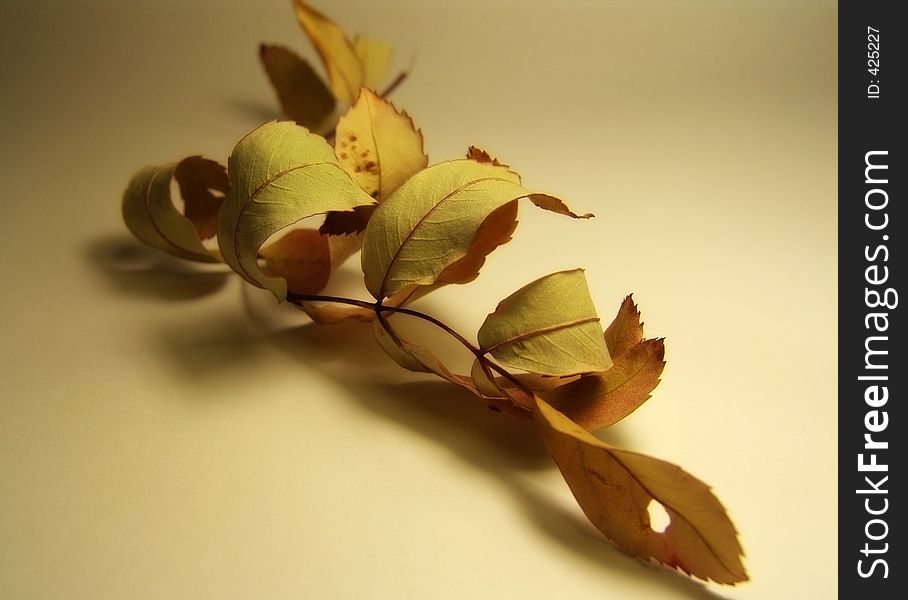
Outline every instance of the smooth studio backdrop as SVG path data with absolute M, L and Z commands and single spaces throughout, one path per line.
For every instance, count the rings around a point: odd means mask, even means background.
M 473 143 L 522 172 L 528 187 L 553 193 L 598 218 L 580 223 L 523 205 L 515 240 L 491 255 L 477 283 L 441 290 L 421 306 L 471 335 L 499 300 L 530 280 L 555 270 L 584 266 L 601 316 L 609 321 L 626 293 L 635 293 L 650 337 L 666 337 L 668 366 L 652 400 L 604 436 L 612 442 L 678 463 L 713 486 L 740 530 L 752 582 L 733 588 L 701 584 L 622 556 L 588 524 L 530 425 L 495 414 L 454 388 L 401 370 L 379 351 L 366 326 L 319 327 L 219 269 L 195 270 L 134 244 L 120 221 L 119 198 L 133 170 L 197 153 L 223 161 L 238 138 L 279 113 L 257 59 L 258 42 L 285 43 L 314 59 L 286 0 L 154 2 L 4 0 L 0 6 L 0 172 L 3 293 L 0 297 L 0 596 L 7 598 L 831 598 L 836 590 L 836 4 L 829 1 L 600 1 L 324 2 L 317 4 L 347 28 L 393 42 L 410 77 L 392 98 L 421 126 L 432 162 L 459 156 Z M 355 258 L 339 280 L 348 291 L 359 283 Z

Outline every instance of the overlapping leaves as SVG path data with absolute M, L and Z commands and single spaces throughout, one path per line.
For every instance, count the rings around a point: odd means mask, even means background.
M 394 51 L 389 44 L 360 35 L 350 39 L 339 25 L 303 0 L 292 0 L 297 20 L 317 52 L 329 80 L 326 85 L 307 61 L 292 50 L 283 46 L 263 44 L 260 48 L 260 59 L 276 93 L 284 114 L 289 118 L 314 131 L 327 132 L 335 124 L 337 107 L 345 108 L 355 101 L 362 87 L 376 89 L 384 80 L 391 66 Z
M 320 324 L 352 320 L 369 322 L 379 346 L 404 369 L 434 374 L 477 395 L 492 409 L 532 419 L 580 505 L 593 524 L 621 550 L 643 560 L 660 562 L 700 578 L 730 585 L 747 579 L 736 531 L 722 505 L 705 484 L 675 465 L 604 443 L 590 433 L 625 418 L 645 402 L 659 382 L 665 364 L 663 339 L 645 339 L 639 311 L 631 296 L 625 298 L 612 322 L 603 331 L 582 269 L 562 271 L 540 277 L 503 299 L 480 327 L 475 344 L 436 318 L 405 306 L 442 285 L 467 283 L 478 276 L 489 254 L 510 239 L 516 229 L 519 200 L 526 199 L 539 208 L 574 218 L 591 217 L 572 212 L 561 199 L 525 188 L 518 173 L 472 145 L 465 158 L 428 166 L 422 135 L 408 115 L 368 88 L 375 88 L 387 72 L 393 54 L 389 45 L 362 37 L 349 39 L 338 25 L 301 0 L 293 0 L 297 19 L 319 54 L 328 77 L 326 85 L 309 64 L 292 51 L 278 46 L 261 46 L 261 58 L 290 122 L 266 123 L 236 143 L 226 166 L 197 156 L 139 171 L 129 182 L 122 203 L 125 224 L 142 242 L 182 258 L 208 262 L 223 261 L 251 284 L 268 290 L 279 300 L 288 298 Z M 475 359 L 470 374 L 455 373 L 430 349 L 401 335 L 394 323 L 407 316 L 424 319 L 445 330 L 473 353 Z M 339 266 L 360 250 L 365 287 L 375 301 L 319 296 Z M 663 531 L 652 528 L 648 510 L 661 505 L 671 521 Z M 325 216 L 319 228 L 299 224 L 321 214 Z M 313 131 L 327 132 L 336 126 L 333 145 Z M 179 188 L 182 208 L 172 198 L 173 185 Z M 217 234 L 217 247 L 208 241 Z

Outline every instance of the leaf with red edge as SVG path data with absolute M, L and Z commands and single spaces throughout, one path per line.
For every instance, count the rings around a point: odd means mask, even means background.
M 592 523 L 622 551 L 645 561 L 653 560 L 700 578 L 726 584 L 733 584 L 749 579 L 741 560 L 743 552 L 734 526 L 722 505 L 707 485 L 675 465 L 641 454 L 613 447 L 601 441 L 538 397 L 536 415 L 545 443 L 582 509 Z M 651 525 L 650 510 L 652 502 L 662 506 L 671 521 L 663 531 L 655 531 Z
M 613 366 L 604 372 L 591 374 L 543 394 L 544 398 L 556 408 L 589 430 L 605 428 L 628 416 L 650 398 L 653 390 L 658 384 L 665 365 L 663 339 L 651 339 L 639 342 L 630 349 L 617 357 L 612 356 Z

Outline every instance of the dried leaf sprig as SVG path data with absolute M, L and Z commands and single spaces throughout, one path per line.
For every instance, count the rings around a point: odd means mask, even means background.
M 297 122 L 270 122 L 252 131 L 235 145 L 226 167 L 198 156 L 137 172 L 123 196 L 123 217 L 130 230 L 144 243 L 187 260 L 225 263 L 246 281 L 298 306 L 319 324 L 355 320 L 370 324 L 380 347 L 404 369 L 434 374 L 475 394 L 494 410 L 534 419 L 544 442 L 585 514 L 606 537 L 627 554 L 673 567 L 700 578 L 730 585 L 747 579 L 736 531 L 724 508 L 706 484 L 671 463 L 609 445 L 591 434 L 626 417 L 650 397 L 665 367 L 663 339 L 645 339 L 639 311 L 629 295 L 603 332 L 582 269 L 556 272 L 537 279 L 502 300 L 479 329 L 475 343 L 434 316 L 409 308 L 408 304 L 443 285 L 468 283 L 478 276 L 487 256 L 515 233 L 519 200 L 569 218 L 583 218 L 558 198 L 526 188 L 515 171 L 473 146 L 465 158 L 428 165 L 421 134 L 408 115 L 371 90 L 390 66 L 390 46 L 361 37 L 351 42 L 338 25 L 300 0 L 294 1 L 297 18 L 320 54 L 331 85 L 326 86 L 307 63 L 286 49 L 264 45 L 260 54 L 286 114 Z M 397 314 L 423 319 L 448 333 L 476 357 L 470 374 L 453 373 L 431 350 L 403 337 L 393 324 Z M 320 294 L 339 265 L 360 250 L 365 287 L 372 301 Z M 660 506 L 669 517 L 667 528 L 655 530 L 649 514 Z M 324 214 L 320 229 L 293 228 L 300 220 Z M 175 207 L 170 187 L 175 180 L 184 199 L 182 212 Z M 333 144 L 312 130 L 332 133 Z M 347 107 L 334 123 L 338 103 Z

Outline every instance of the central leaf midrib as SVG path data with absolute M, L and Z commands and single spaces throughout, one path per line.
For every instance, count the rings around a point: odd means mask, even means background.
M 592 322 L 597 322 L 601 319 L 597 317 L 588 317 L 568 322 L 556 324 L 520 334 L 492 345 L 492 346 L 483 349 L 483 352 L 488 353 L 508 345 L 527 339 L 548 333 L 581 325 Z

